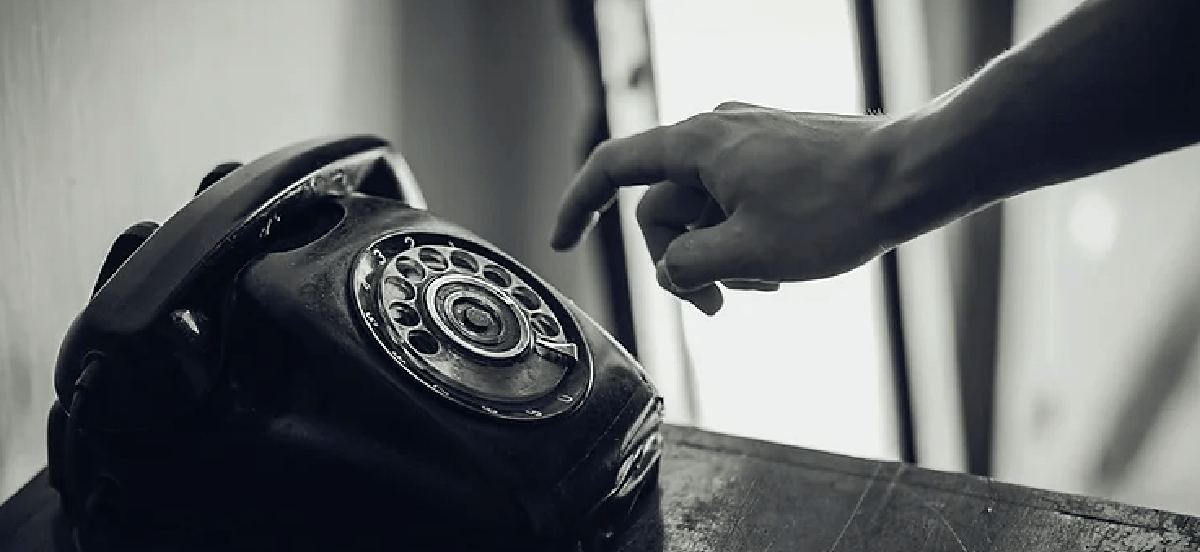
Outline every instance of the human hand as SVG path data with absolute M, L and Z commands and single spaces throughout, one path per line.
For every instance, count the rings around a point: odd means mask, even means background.
M 658 127 L 630 137 L 610 140 L 596 148 L 564 195 L 551 243 L 556 250 L 573 248 L 603 211 L 611 205 L 620 186 L 650 185 L 637 208 L 637 218 L 656 269 L 659 285 L 711 316 L 723 306 L 723 296 L 717 282 L 731 289 L 777 291 L 780 283 L 832 277 L 860 266 L 886 250 L 871 205 L 881 172 L 868 138 L 888 121 L 881 117 L 789 112 L 728 101 L 712 112 L 703 113 L 676 124 Z

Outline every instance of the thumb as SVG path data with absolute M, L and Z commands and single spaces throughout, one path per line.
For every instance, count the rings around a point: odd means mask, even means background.
M 753 256 L 754 240 L 743 221 L 736 214 L 720 224 L 687 232 L 670 243 L 657 267 L 659 273 L 674 289 L 669 291 L 677 293 L 685 293 L 724 279 L 755 277 L 754 270 L 759 263 Z

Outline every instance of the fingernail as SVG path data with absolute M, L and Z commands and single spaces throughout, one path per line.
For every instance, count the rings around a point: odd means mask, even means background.
M 660 286 L 667 290 L 669 292 L 677 295 L 681 293 L 678 287 L 674 283 L 669 274 L 664 260 L 660 260 L 655 264 L 656 270 L 656 278 Z
M 563 231 L 558 224 L 556 225 L 551 234 L 550 243 L 551 248 L 561 251 L 564 247 L 564 240 Z
M 719 311 L 719 305 L 709 304 L 701 300 L 692 299 L 688 301 L 696 308 L 707 316 L 712 317 Z
M 679 286 L 671 277 L 666 266 L 665 259 L 661 259 L 655 264 L 656 270 L 656 277 L 660 286 L 672 293 L 676 295 L 682 295 L 694 292 L 702 288 L 704 286 L 698 286 L 690 289 Z
M 599 220 L 600 214 L 592 212 L 581 230 L 575 233 L 556 228 L 551 240 L 551 247 L 556 250 L 561 251 L 569 250 L 575 247 L 597 224 Z
M 686 298 L 690 302 L 699 310 L 710 317 L 715 315 L 723 305 L 723 295 L 717 286 L 711 284 L 698 290 Z

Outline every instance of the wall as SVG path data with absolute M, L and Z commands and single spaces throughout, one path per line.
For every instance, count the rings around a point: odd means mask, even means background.
M 603 325 L 608 325 L 607 297 L 602 292 L 595 237 L 591 234 L 574 252 L 556 253 L 548 246 L 554 213 L 563 190 L 581 162 L 594 99 L 590 96 L 582 51 L 572 37 L 564 4 L 561 0 L 416 0 L 399 3 L 401 52 L 401 140 L 407 158 L 425 190 L 430 210 L 483 236 L 551 282 Z
M 51 375 L 61 334 L 87 298 L 110 241 L 127 226 L 140 220 L 163 220 L 190 198 L 201 177 L 216 163 L 232 159 L 247 160 L 286 143 L 335 132 L 370 131 L 394 138 L 397 133 L 396 70 L 386 61 L 395 55 L 394 6 L 387 2 L 346 3 L 335 0 L 220 0 L 203 2 L 7 0 L 0 4 L 0 256 L 9 268 L 0 280 L 0 496 L 7 497 L 44 464 L 44 419 L 52 398 Z

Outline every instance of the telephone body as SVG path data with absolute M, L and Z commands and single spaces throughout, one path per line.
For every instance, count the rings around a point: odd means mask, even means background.
M 430 214 L 404 161 L 384 140 L 369 136 L 349 136 L 298 143 L 211 177 L 193 200 L 160 227 L 148 222 L 130 229 L 115 242 L 90 301 L 71 325 L 59 351 L 48 433 L 50 473 L 80 549 L 164 549 L 164 541 L 205 543 L 213 549 L 246 548 L 338 549 L 459 550 L 580 550 L 604 546 L 646 489 L 655 487 L 661 450 L 662 399 L 637 362 L 583 311 L 531 271 L 475 234 Z

